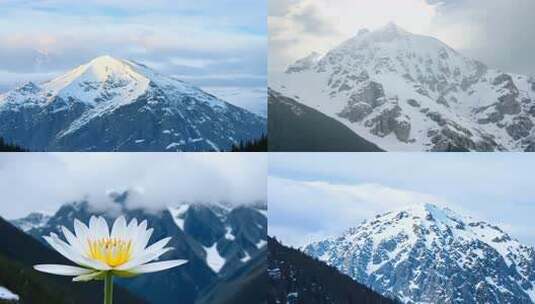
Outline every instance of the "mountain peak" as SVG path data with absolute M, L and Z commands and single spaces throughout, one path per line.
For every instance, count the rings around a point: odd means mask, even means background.
M 400 209 L 395 213 L 395 217 L 400 219 L 406 217 L 418 218 L 423 219 L 428 222 L 445 227 L 453 227 L 458 226 L 458 224 L 470 221 L 470 217 L 464 217 L 460 215 L 448 208 L 441 207 L 435 204 L 431 203 L 417 203 Z
M 104 55 L 103 55 L 96 57 L 89 62 L 91 63 L 98 64 L 102 64 L 117 63 L 117 62 L 121 63 L 123 61 L 112 56 L 107 54 Z
M 389 23 L 385 25 L 370 31 L 368 28 L 363 28 L 359 29 L 356 35 L 350 39 L 341 44 L 344 46 L 351 46 L 359 48 L 370 43 L 387 43 L 391 42 L 396 41 L 401 38 L 412 36 L 412 34 L 404 29 L 393 22 L 389 22 Z
M 105 81 L 111 75 L 119 76 L 124 75 L 124 76 L 129 75 L 133 76 L 139 79 L 141 75 L 138 74 L 127 61 L 120 59 L 115 58 L 109 55 L 104 55 L 95 58 L 88 63 L 82 66 L 82 73 L 89 73 L 94 80 Z M 131 75 L 136 74 L 138 75 Z
M 358 30 L 357 35 L 358 36 L 360 36 L 370 33 L 370 30 L 367 28 L 362 28 Z
M 370 33 L 372 37 L 373 37 L 377 40 L 386 41 L 390 41 L 400 37 L 408 35 L 409 34 L 411 34 L 393 22 L 389 22 L 389 23 L 375 30 Z
M 406 32 L 406 31 L 395 23 L 395 22 L 392 21 L 383 26 L 384 27 L 379 28 L 379 31 L 394 32 Z
M 376 217 L 372 220 L 350 229 L 341 236 L 309 244 L 304 247 L 304 252 L 337 268 L 357 281 L 362 282 L 383 294 L 397 297 L 403 303 L 427 303 L 430 298 L 436 303 L 532 303 L 535 278 L 533 257 L 535 253 L 534 248 L 522 244 L 494 225 L 481 221 L 474 221 L 469 217 L 430 203 L 407 206 L 396 212 L 390 212 Z M 446 288 L 443 281 L 435 279 L 444 277 L 451 278 Z M 451 289 L 464 291 L 451 298 Z M 489 295 L 480 292 L 483 290 L 489 290 Z

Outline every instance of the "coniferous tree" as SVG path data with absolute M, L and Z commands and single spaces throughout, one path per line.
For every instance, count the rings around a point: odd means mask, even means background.
M 26 152 L 26 150 L 14 144 L 8 143 L 6 143 L 4 139 L 0 137 L 0 152 Z
M 263 134 L 260 138 L 251 140 L 249 141 L 241 141 L 238 145 L 234 145 L 231 150 L 233 152 L 267 152 L 267 148 L 268 142 L 267 135 Z

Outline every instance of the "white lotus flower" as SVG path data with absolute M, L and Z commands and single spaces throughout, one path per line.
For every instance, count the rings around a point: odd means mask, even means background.
M 35 265 L 34 268 L 39 271 L 58 275 L 75 276 L 74 281 L 87 281 L 97 279 L 105 279 L 112 276 L 129 277 L 140 274 L 160 271 L 179 266 L 187 262 L 186 260 L 170 260 L 159 262 L 147 263 L 158 258 L 165 253 L 173 249 L 169 247 L 165 248 L 171 238 L 167 237 L 147 247 L 153 229 L 147 229 L 147 220 L 139 224 L 135 218 L 128 224 L 123 216 L 116 219 L 110 232 L 106 220 L 102 217 L 92 216 L 88 227 L 76 218 L 74 222 L 74 234 L 65 227 L 61 227 L 67 243 L 53 233 L 44 238 L 53 248 L 68 259 L 80 266 L 57 265 L 53 264 Z

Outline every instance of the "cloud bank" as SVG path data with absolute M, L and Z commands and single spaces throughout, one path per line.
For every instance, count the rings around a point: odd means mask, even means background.
M 129 190 L 134 194 L 129 198 L 127 206 L 133 208 L 140 207 L 152 210 L 158 210 L 170 205 L 186 202 L 194 203 L 223 202 L 234 204 L 248 204 L 266 201 L 266 186 L 267 164 L 266 154 L 260 153 L 183 153 L 179 154 L 155 153 L 47 153 L 13 154 L 0 154 L 0 191 L 3 195 L 0 207 L 0 216 L 10 219 L 24 216 L 31 212 L 39 211 L 53 213 L 64 203 L 86 199 L 97 208 L 107 208 L 112 203 L 108 192 Z
M 268 199 L 269 203 L 269 233 L 294 246 L 299 246 L 308 240 L 337 235 L 350 227 L 356 226 L 363 220 L 410 204 L 426 202 L 448 207 L 457 212 L 498 225 L 519 240 L 535 247 L 535 232 L 532 228 L 532 216 L 535 212 L 535 189 L 532 185 L 532 173 L 535 168 L 535 160 L 527 153 L 502 154 L 496 153 L 436 153 L 308 153 L 296 155 L 292 153 L 278 153 L 269 155 Z
M 364 0 L 340 0 L 335 2 L 323 0 L 279 0 L 270 2 L 269 13 L 269 63 L 270 77 L 283 70 L 288 65 L 314 51 L 322 53 L 355 35 L 360 28 L 376 29 L 392 20 L 412 33 L 434 36 L 467 55 L 483 61 L 489 66 L 507 71 L 531 75 L 535 74 L 535 61 L 533 57 L 535 50 L 535 19 L 531 17 L 535 8 L 535 2 L 531 0 L 505 1 L 501 0 L 407 0 L 401 1 L 379 0 L 372 1 Z
M 27 81 L 40 81 L 51 78 L 103 54 L 139 61 L 161 72 L 181 79 L 202 87 L 265 87 L 266 81 L 267 49 L 266 0 L 251 1 L 247 0 L 223 0 L 219 1 L 203 0 L 190 1 L 186 0 L 173 1 L 169 0 L 141 1 L 137 0 L 87 1 L 57 0 L 0 0 L 0 88 L 8 89 Z
M 275 235 L 285 243 L 300 246 L 315 240 L 339 234 L 348 228 L 356 226 L 364 220 L 368 219 L 387 210 L 397 209 L 409 205 L 420 203 L 433 202 L 444 205 L 444 199 L 423 193 L 388 187 L 378 184 L 365 183 L 352 185 L 346 184 L 338 184 L 322 181 L 302 181 L 273 177 L 269 177 L 268 182 L 269 212 L 270 217 L 269 228 L 270 235 Z

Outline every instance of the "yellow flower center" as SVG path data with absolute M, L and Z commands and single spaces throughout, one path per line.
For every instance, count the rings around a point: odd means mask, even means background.
M 123 264 L 129 261 L 131 257 L 132 249 L 132 242 L 118 239 L 102 239 L 98 240 L 88 240 L 89 248 L 89 258 L 100 261 L 112 267 L 115 267 Z

